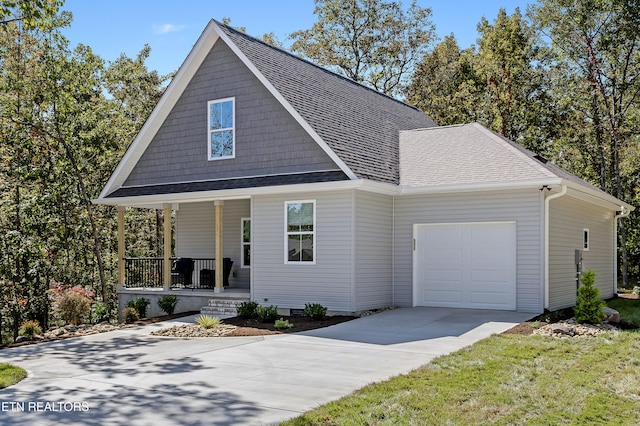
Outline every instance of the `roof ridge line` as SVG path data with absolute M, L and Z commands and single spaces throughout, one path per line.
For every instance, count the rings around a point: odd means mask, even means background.
M 297 55 L 283 48 L 269 44 L 258 38 L 247 33 L 240 31 L 236 28 L 213 19 L 213 21 L 220 26 L 228 29 L 241 36 L 246 37 L 263 45 L 285 54 L 297 60 L 304 62 L 326 73 L 343 80 L 349 83 L 370 91 L 376 94 L 387 98 L 402 105 L 421 112 L 424 112 L 416 107 L 377 90 L 367 86 L 352 79 L 317 64 L 310 60 Z

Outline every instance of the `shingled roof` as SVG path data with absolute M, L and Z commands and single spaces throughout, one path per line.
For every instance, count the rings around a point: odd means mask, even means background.
M 436 126 L 434 122 L 420 110 L 348 79 L 218 22 L 214 21 L 228 38 L 314 130 L 338 157 L 360 178 L 395 184 L 399 183 L 399 158 L 398 143 L 399 131 Z
M 515 182 L 519 183 L 534 182 L 541 182 L 547 179 L 559 179 L 570 182 L 593 193 L 598 193 L 607 198 L 612 197 L 593 185 L 583 180 L 510 140 L 476 123 L 448 126 L 400 132 L 401 187 L 407 188 L 483 184 Z

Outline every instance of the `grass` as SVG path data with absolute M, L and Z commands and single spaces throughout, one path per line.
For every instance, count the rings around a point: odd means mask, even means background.
M 640 332 L 619 331 L 592 338 L 561 339 L 549 337 L 508 334 L 494 335 L 458 352 L 442 357 L 408 374 L 366 387 L 337 401 L 327 404 L 283 424 L 288 425 L 426 425 L 599 424 L 632 425 L 640 424 Z
M 617 298 L 606 301 L 608 306 L 618 311 L 623 319 L 639 327 L 640 327 L 640 299 L 633 299 Z
M 6 363 L 0 363 L 0 389 L 2 389 L 12 385 L 22 380 L 27 376 L 27 372 L 23 369 L 19 367 Z

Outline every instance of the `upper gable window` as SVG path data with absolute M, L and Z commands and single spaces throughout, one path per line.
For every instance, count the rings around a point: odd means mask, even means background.
M 208 156 L 209 160 L 215 160 L 235 157 L 235 98 L 227 98 L 208 102 L 208 134 L 209 138 L 208 147 Z

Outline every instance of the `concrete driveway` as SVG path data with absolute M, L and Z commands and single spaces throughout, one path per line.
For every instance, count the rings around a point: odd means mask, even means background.
M 495 311 L 428 308 L 408 308 L 388 311 L 323 329 L 296 334 L 254 337 L 233 337 L 188 339 L 151 336 L 149 331 L 181 322 L 172 321 L 101 334 L 4 350 L 0 351 L 0 362 L 16 363 L 29 371 L 29 377 L 15 386 L 0 391 L 0 425 L 223 425 L 256 425 L 275 424 L 347 394 L 370 383 L 411 371 L 436 357 L 459 349 L 530 318 L 531 314 Z M 182 322 L 192 322 L 193 317 L 186 317 Z

